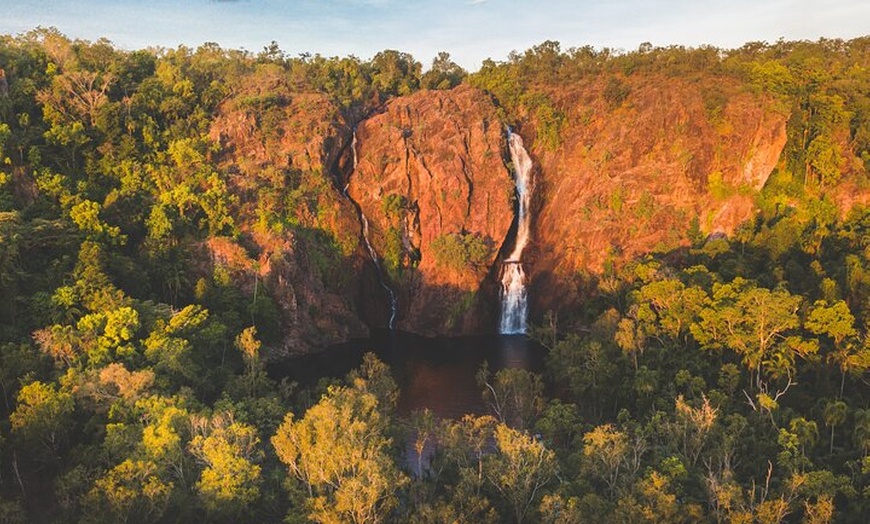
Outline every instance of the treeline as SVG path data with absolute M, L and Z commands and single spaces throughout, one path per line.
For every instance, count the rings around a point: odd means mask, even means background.
M 71 40 L 49 29 L 0 40 L 0 463 L 0 522 L 295 522 L 414 522 L 791 521 L 860 521 L 868 513 L 870 430 L 866 379 L 870 280 L 867 208 L 842 216 L 823 192 L 845 177 L 860 184 L 869 163 L 868 40 L 751 44 L 735 50 L 643 47 L 631 54 L 584 48 L 563 51 L 552 41 L 469 75 L 441 53 L 427 72 L 408 54 L 387 50 L 370 59 L 288 56 L 274 45 L 258 54 L 204 47 L 122 52 L 108 43 Z M 691 250 L 616 268 L 595 279 L 588 307 L 571 318 L 550 318 L 535 335 L 551 348 L 549 372 L 542 377 L 515 370 L 480 374 L 481 389 L 493 407 L 493 415 L 438 422 L 425 412 L 401 421 L 394 414 L 397 390 L 387 368 L 372 358 L 349 377 L 308 389 L 270 379 L 263 370 L 267 349 L 283 338 L 278 297 L 255 275 L 246 283 L 202 248 L 209 240 L 226 239 L 255 254 L 258 235 L 291 235 L 326 289 L 341 289 L 359 242 L 334 228 L 325 201 L 336 193 L 336 174 L 294 163 L 262 172 L 254 183 L 228 166 L 210 129 L 225 103 L 251 111 L 264 129 L 277 130 L 295 95 L 316 93 L 336 108 L 333 117 L 350 127 L 389 99 L 427 88 L 447 89 L 464 82 L 487 89 L 501 106 L 506 125 L 530 118 L 544 147 L 558 148 L 566 121 L 554 91 L 559 84 L 607 76 L 604 95 L 614 107 L 631 100 L 624 78 L 632 74 L 727 75 L 777 102 L 789 119 L 789 145 L 780 170 L 758 198 L 761 214 L 731 239 L 698 239 Z M 726 103 L 710 92 L 708 109 L 713 114 Z

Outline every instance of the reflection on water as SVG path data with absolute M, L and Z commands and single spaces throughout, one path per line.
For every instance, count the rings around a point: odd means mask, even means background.
M 481 414 L 486 411 L 475 376 L 483 362 L 487 361 L 492 372 L 507 368 L 521 368 L 537 372 L 543 369 L 544 349 L 523 335 L 495 335 L 448 338 L 429 338 L 401 332 L 385 330 L 376 332 L 368 339 L 357 340 L 331 348 L 325 352 L 291 359 L 270 368 L 270 374 L 277 378 L 287 376 L 303 384 L 314 384 L 320 377 L 342 377 L 350 370 L 360 365 L 364 353 L 373 352 L 390 367 L 400 388 L 398 415 L 407 415 L 415 410 L 427 408 L 437 416 L 447 418 L 459 418 L 468 413 Z

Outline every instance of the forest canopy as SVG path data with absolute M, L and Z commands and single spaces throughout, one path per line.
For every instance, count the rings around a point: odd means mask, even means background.
M 756 42 L 734 49 L 641 46 L 629 52 L 545 43 L 469 74 L 441 52 L 427 69 L 407 53 L 387 49 L 370 58 L 288 55 L 274 44 L 256 54 L 207 44 L 196 48 L 120 51 L 109 42 L 73 40 L 51 28 L 0 38 L 0 429 L 0 522 L 862 522 L 870 512 L 870 214 L 857 196 L 851 209 L 839 209 L 831 195 L 841 187 L 866 195 L 870 165 L 870 39 Z M 701 235 L 697 221 L 684 224 L 693 242 L 680 250 L 612 263 L 588 281 L 588 301 L 568 315 L 540 312 L 532 336 L 547 349 L 547 367 L 541 375 L 522 370 L 479 371 L 480 390 L 491 410 L 456 420 L 438 420 L 429 412 L 397 413 L 398 385 L 389 367 L 370 354 L 350 375 L 301 385 L 267 373 L 267 364 L 292 352 L 302 333 L 333 341 L 349 337 L 343 317 L 319 324 L 310 318 L 334 317 L 330 305 L 298 307 L 265 276 L 267 267 L 287 267 L 281 278 L 361 308 L 349 284 L 367 255 L 359 239 L 361 225 L 337 204 L 345 181 L 337 151 L 350 145 L 351 129 L 391 100 L 423 90 L 473 86 L 493 97 L 504 127 L 528 121 L 541 152 L 558 153 L 568 121 L 558 86 L 600 79 L 609 111 L 630 103 L 632 75 L 733 79 L 746 92 L 770 101 L 787 120 L 787 142 L 774 174 L 763 189 L 751 195 L 759 212 L 729 237 Z M 437 237 L 439 265 L 481 265 L 494 247 L 471 234 L 456 232 Z M 230 110 L 257 131 L 260 150 L 228 145 L 215 130 Z M 250 160 L 281 141 L 305 144 L 289 157 Z M 715 120 L 728 101 L 711 89 L 703 99 L 708 118 Z M 403 239 L 395 235 L 389 271 L 417 261 L 400 255 Z M 386 199 L 385 213 L 408 208 L 409 202 Z M 289 333 L 288 311 L 304 320 Z

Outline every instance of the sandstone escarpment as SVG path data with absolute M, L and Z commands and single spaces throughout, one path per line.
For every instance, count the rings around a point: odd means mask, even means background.
M 281 308 L 286 348 L 305 348 L 342 340 L 387 323 L 389 305 L 361 236 L 360 212 L 368 221 L 369 240 L 378 257 L 382 280 L 396 292 L 398 307 L 396 328 L 426 334 L 463 334 L 494 331 L 498 311 L 498 270 L 514 217 L 514 188 L 506 154 L 506 138 L 497 107 L 485 92 L 463 85 L 451 91 L 425 91 L 393 99 L 357 125 L 354 135 L 338 109 L 322 95 L 291 93 L 278 74 L 272 83 L 257 82 L 223 105 L 210 134 L 220 145 L 246 220 L 241 226 L 249 264 L 237 279 L 244 286 L 257 273 Z M 780 161 L 786 141 L 786 118 L 765 96 L 749 91 L 734 79 L 710 77 L 691 79 L 649 75 L 598 77 L 583 83 L 538 88 L 564 116 L 555 145 L 534 112 L 519 115 L 519 129 L 533 158 L 536 191 L 532 211 L 532 242 L 522 260 L 530 281 L 532 317 L 550 309 L 572 308 L 582 302 L 586 275 L 600 275 L 611 262 L 619 263 L 650 252 L 669 252 L 688 245 L 691 234 L 728 233 L 755 213 L 754 198 Z M 293 232 L 262 226 L 275 218 L 263 209 L 290 218 Z M 335 248 L 323 265 L 323 239 Z
M 348 193 L 359 205 L 370 224 L 370 240 L 382 259 L 387 276 L 398 293 L 398 328 L 423 333 L 466 333 L 492 329 L 487 314 L 495 314 L 495 291 L 490 287 L 485 308 L 475 307 L 513 220 L 513 182 L 504 162 L 505 138 L 495 107 L 483 92 L 467 87 L 461 87 L 451 91 L 425 91 L 389 102 L 381 113 L 361 123 L 356 132 L 356 167 L 349 179 Z
M 753 212 L 751 193 L 761 188 L 778 162 L 786 141 L 785 116 L 774 111 L 761 97 L 744 91 L 732 81 L 716 78 L 691 81 L 669 77 L 640 76 L 610 79 L 610 92 L 621 96 L 608 96 L 608 82 L 601 78 L 594 82 L 554 90 L 550 96 L 565 112 L 561 146 L 551 150 L 536 140 L 532 152 L 540 166 L 538 208 L 534 221 L 534 252 L 531 270 L 537 312 L 577 302 L 581 297 L 572 285 L 579 273 L 600 273 L 609 260 L 617 262 L 651 251 L 668 251 L 688 243 L 689 230 L 729 233 Z M 537 133 L 533 119 L 523 132 L 534 137 Z

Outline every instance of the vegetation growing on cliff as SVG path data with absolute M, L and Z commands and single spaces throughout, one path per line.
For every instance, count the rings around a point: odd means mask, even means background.
M 843 213 L 830 196 L 842 187 L 866 193 L 870 148 L 870 40 L 752 43 L 735 50 L 642 47 L 631 54 L 545 43 L 500 63 L 490 61 L 469 77 L 442 53 L 427 72 L 408 54 L 387 50 L 370 59 L 287 56 L 274 45 L 256 55 L 207 45 L 194 49 L 123 52 L 104 42 L 72 41 L 49 29 L 0 42 L 0 239 L 0 522 L 196 522 L 291 521 L 417 522 L 752 521 L 859 522 L 870 510 L 870 422 L 867 387 L 870 305 L 869 221 L 866 206 Z M 395 412 L 397 389 L 388 369 L 372 358 L 344 380 L 305 389 L 266 375 L 264 362 L 269 352 L 302 339 L 293 329 L 316 331 L 325 341 L 347 336 L 337 304 L 354 302 L 354 270 L 360 268 L 359 225 L 339 204 L 342 159 L 334 157 L 356 123 L 387 100 L 425 88 L 448 89 L 467 81 L 495 97 L 506 121 L 533 131 L 542 151 L 558 152 L 568 122 L 559 84 L 598 80 L 611 112 L 632 104 L 631 76 L 727 77 L 774 103 L 788 119 L 788 144 L 778 169 L 757 199 L 760 214 L 730 238 L 702 238 L 695 223 L 694 245 L 667 255 L 613 266 L 592 278 L 585 309 L 548 317 L 535 335 L 550 348 L 548 372 L 542 377 L 515 370 L 479 375 L 492 415 L 437 422 L 428 412 L 400 421 Z M 446 267 L 482 265 L 495 246 L 472 234 L 450 233 L 433 241 L 434 256 Z M 722 91 L 704 90 L 706 118 L 721 123 L 727 103 Z M 383 199 L 383 213 L 396 221 L 408 203 L 391 194 Z M 402 263 L 402 236 L 392 234 L 391 271 Z M 620 192 L 609 203 L 617 214 L 625 204 Z M 723 198 L 732 190 L 706 175 Z M 642 220 L 653 214 L 651 196 L 643 206 Z M 280 282 L 306 290 L 293 295 Z M 400 457 L 416 456 L 416 469 Z
M 466 233 L 451 233 L 435 238 L 432 242 L 432 250 L 437 264 L 449 269 L 461 271 L 470 266 L 478 271 L 486 269 L 485 265 L 490 258 L 492 247 L 486 240 L 478 236 Z

